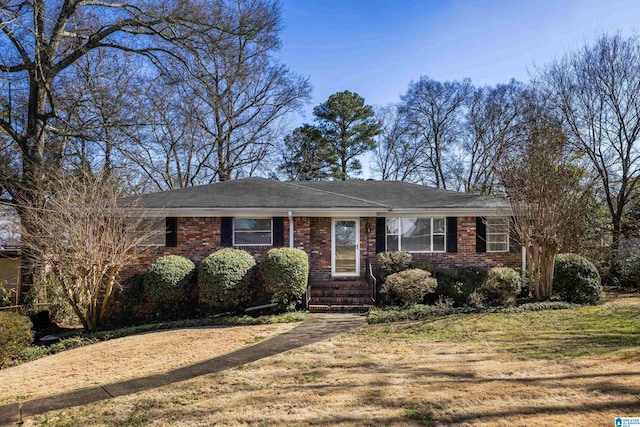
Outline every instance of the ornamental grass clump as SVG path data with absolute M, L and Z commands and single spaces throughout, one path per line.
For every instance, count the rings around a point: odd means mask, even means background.
M 389 304 L 396 305 L 403 305 L 405 306 L 420 303 L 429 294 L 434 292 L 437 286 L 437 280 L 433 278 L 429 272 L 419 269 L 411 269 L 389 275 L 382 286 L 381 293 Z
M 202 304 L 223 311 L 239 311 L 245 307 L 251 296 L 252 285 L 254 281 L 256 262 L 252 255 L 245 251 L 239 249 L 225 248 L 212 253 L 200 264 L 198 272 L 199 297 Z
M 264 260 L 261 265 L 260 271 L 267 291 L 272 294 L 272 301 L 278 304 L 282 309 L 289 310 L 295 308 L 295 305 L 301 302 L 307 288 L 309 273 L 309 265 L 308 256 L 304 251 L 294 248 L 275 248 L 268 251 Z
M 185 297 L 186 288 L 190 281 L 195 270 L 195 264 L 190 260 L 184 257 L 175 255 L 169 255 L 158 258 L 150 265 L 144 276 L 143 280 L 144 294 L 148 300 L 157 305 L 166 305 L 183 301 Z

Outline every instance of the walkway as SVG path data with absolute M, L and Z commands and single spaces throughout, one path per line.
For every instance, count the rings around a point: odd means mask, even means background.
M 330 338 L 337 335 L 351 331 L 365 324 L 366 320 L 365 316 L 353 314 L 312 314 L 309 319 L 287 332 L 246 348 L 192 365 L 165 372 L 131 380 L 76 390 L 56 395 L 39 398 L 23 402 L 22 410 L 23 418 L 65 408 L 84 405 L 102 400 L 136 393 L 236 367 L 267 357 Z M 0 425 L 11 425 L 18 421 L 19 403 L 0 405 Z

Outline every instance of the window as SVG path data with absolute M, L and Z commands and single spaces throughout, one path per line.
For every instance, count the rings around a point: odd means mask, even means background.
M 263 246 L 272 245 L 272 218 L 262 219 L 233 218 L 233 246 Z
M 144 236 L 147 236 L 142 246 L 165 246 L 166 242 L 166 221 L 164 217 L 157 218 L 145 218 L 140 221 L 137 226 L 138 231 Z
M 423 252 L 445 252 L 446 225 L 445 218 L 386 218 L 386 251 Z
M 486 217 L 486 234 L 487 252 L 509 252 L 509 230 L 510 226 L 508 217 Z

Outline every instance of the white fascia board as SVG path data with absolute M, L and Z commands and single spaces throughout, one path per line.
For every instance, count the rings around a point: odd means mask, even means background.
M 422 210 L 408 209 L 382 210 L 378 208 L 358 209 L 314 209 L 304 208 L 300 209 L 286 208 L 244 208 L 222 209 L 187 208 L 157 208 L 153 209 L 133 208 L 131 212 L 139 212 L 146 217 L 243 217 L 247 218 L 279 216 L 287 217 L 290 211 L 294 217 L 340 217 L 344 218 L 353 217 L 423 217 L 440 216 L 459 217 L 482 216 L 512 216 L 511 208 L 456 208 L 426 209 Z
M 382 212 L 377 216 L 382 217 L 415 217 L 428 216 L 463 217 L 482 216 L 491 217 L 512 216 L 513 214 L 511 209 L 507 207 L 503 208 L 455 208 L 447 209 L 443 208 L 439 209 L 431 209 L 419 210 L 411 209 L 409 210 L 397 209 L 387 212 Z
M 352 217 L 369 216 L 373 217 L 377 216 L 380 212 L 379 208 L 363 209 L 317 209 L 269 208 L 244 208 L 222 209 L 182 208 L 148 209 L 132 209 L 132 212 L 138 212 L 147 217 L 243 217 L 248 218 L 276 216 L 287 217 L 290 211 L 294 217 Z

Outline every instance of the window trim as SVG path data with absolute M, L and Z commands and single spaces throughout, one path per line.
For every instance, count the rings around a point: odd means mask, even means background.
M 497 217 L 486 217 L 485 219 L 486 233 L 485 231 L 486 249 L 486 253 L 501 253 L 510 252 L 510 217 Z M 489 232 L 489 221 L 497 219 L 506 220 L 507 231 L 498 233 L 494 232 Z M 503 250 L 491 250 L 490 248 L 491 244 L 503 243 L 502 241 L 498 242 L 492 242 L 489 236 L 506 236 L 506 248 Z
M 385 251 L 387 251 L 387 240 L 388 236 L 396 236 L 398 241 L 398 252 L 405 252 L 419 254 L 428 253 L 426 254 L 437 253 L 447 253 L 447 224 L 446 217 L 434 216 L 436 217 L 389 217 L 385 218 Z M 430 219 L 430 246 L 431 250 L 425 251 L 404 251 L 402 248 L 402 219 L 412 219 L 421 220 Z M 387 220 L 392 219 L 398 221 L 398 234 L 389 234 L 387 231 Z M 433 250 L 434 246 L 434 236 L 443 236 L 443 250 Z M 434 219 L 441 219 L 444 223 L 444 231 L 442 232 L 434 233 Z
M 232 222 L 232 247 L 264 247 L 273 246 L 273 217 L 233 217 Z M 241 233 L 262 232 L 270 232 L 270 243 L 250 244 L 242 244 L 236 243 L 236 232 L 235 223 L 236 219 L 253 220 L 270 220 L 270 230 L 256 230 L 246 231 L 248 230 L 237 231 Z

